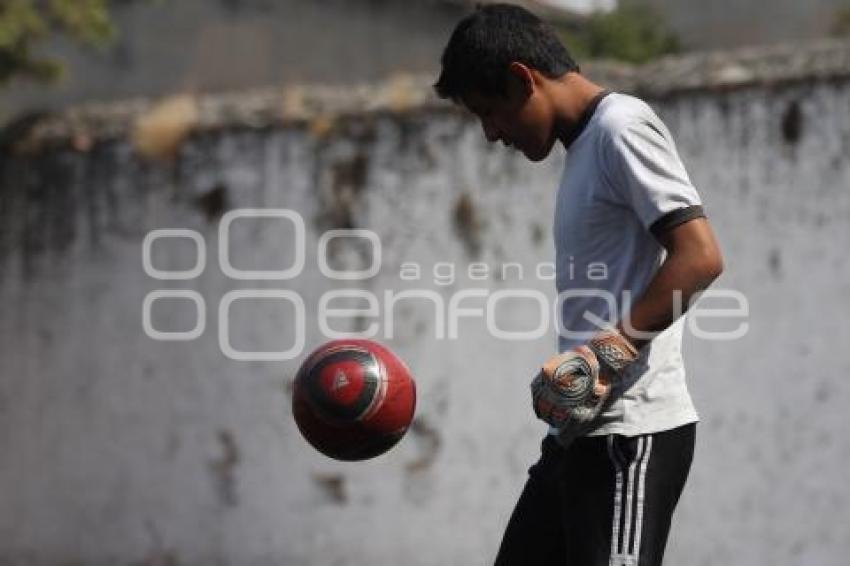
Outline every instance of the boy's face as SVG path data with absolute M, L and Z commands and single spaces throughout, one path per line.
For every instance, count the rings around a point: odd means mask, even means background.
M 552 114 L 545 100 L 535 88 L 529 95 L 518 85 L 511 85 L 506 96 L 494 95 L 486 95 L 476 92 L 471 92 L 462 97 L 463 104 L 478 117 L 487 140 L 491 142 L 501 141 L 507 146 L 513 147 L 521 152 L 531 161 L 539 161 L 547 157 L 554 143 Z

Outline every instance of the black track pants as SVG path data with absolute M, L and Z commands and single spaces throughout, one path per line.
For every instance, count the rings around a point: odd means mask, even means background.
M 685 483 L 693 456 L 696 424 L 689 424 L 669 431 L 630 437 L 615 435 L 578 438 L 566 450 L 550 435 L 543 440 L 540 460 L 530 468 L 528 479 L 507 526 L 496 562 L 496 566 L 660 566 L 673 513 Z

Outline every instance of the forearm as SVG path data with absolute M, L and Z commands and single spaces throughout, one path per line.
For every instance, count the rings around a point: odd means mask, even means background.
M 662 331 L 684 312 L 692 298 L 711 283 L 722 272 L 722 261 L 719 250 L 705 218 L 698 218 L 677 226 L 659 238 L 668 255 L 644 292 L 631 307 L 627 316 L 619 322 L 616 329 L 602 329 L 586 344 L 552 357 L 547 361 L 531 383 L 534 410 L 537 416 L 556 428 L 560 428 L 572 422 L 588 422 L 596 417 L 612 390 L 612 384 L 639 355 L 638 349 L 647 343 L 654 333 Z
M 668 251 L 668 255 L 644 292 L 632 305 L 626 317 L 618 323 L 617 329 L 632 341 L 639 349 L 650 340 L 653 334 L 663 331 L 685 312 L 696 295 L 708 287 L 722 272 L 722 259 L 716 243 L 706 221 L 699 219 L 678 227 L 662 239 L 662 243 Z

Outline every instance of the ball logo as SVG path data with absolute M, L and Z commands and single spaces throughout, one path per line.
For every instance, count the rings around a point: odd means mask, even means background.
M 342 370 L 337 370 L 331 389 L 334 393 L 335 392 L 349 385 L 350 383 L 345 374 Z

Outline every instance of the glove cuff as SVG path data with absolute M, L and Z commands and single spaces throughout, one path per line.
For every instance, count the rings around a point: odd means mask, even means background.
M 632 363 L 637 360 L 639 353 L 635 346 L 615 328 L 611 327 L 602 330 L 593 336 L 587 345 L 596 356 L 602 367 L 618 376 Z

